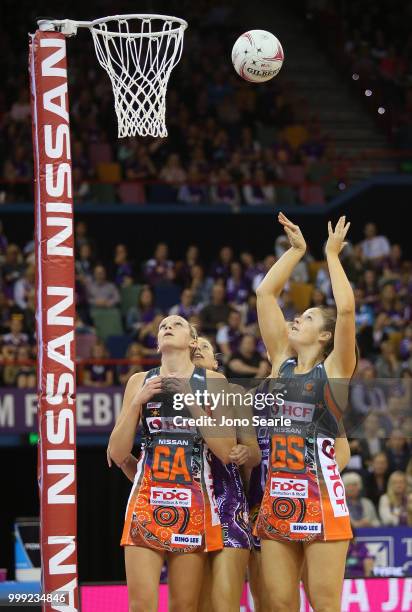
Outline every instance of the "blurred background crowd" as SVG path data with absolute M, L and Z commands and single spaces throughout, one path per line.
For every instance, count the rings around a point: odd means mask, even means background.
M 260 87 L 252 87 L 236 75 L 230 61 L 231 46 L 238 35 L 236 9 L 232 3 L 211 3 L 199 2 L 185 7 L 185 15 L 191 25 L 185 36 L 185 51 L 177 69 L 173 73 L 167 95 L 167 139 L 118 139 L 113 108 L 113 95 L 109 78 L 97 63 L 90 38 L 81 32 L 73 45 L 69 40 L 71 118 L 74 194 L 76 202 L 114 203 L 179 203 L 189 205 L 207 204 L 232 207 L 283 204 L 323 204 L 347 185 L 347 159 L 336 150 L 333 137 L 321 126 L 316 108 L 294 80 L 286 73 Z M 30 100 L 25 71 L 27 49 L 22 44 L 26 39 L 6 30 L 0 44 L 0 62 L 11 76 L 0 94 L 0 203 L 29 202 L 32 195 L 31 132 Z M 109 15 L 119 13 L 118 8 L 111 14 L 112 6 L 105 6 Z
M 307 5 L 308 14 L 319 39 L 343 69 L 349 67 L 352 72 L 352 78 L 365 88 L 369 88 L 388 112 L 388 134 L 394 146 L 409 149 L 412 145 L 412 34 L 409 26 L 412 16 L 412 5 L 411 1 L 393 0 L 382 0 L 378 3 L 371 0 L 358 0 L 349 2 L 314 0 L 308 0 Z

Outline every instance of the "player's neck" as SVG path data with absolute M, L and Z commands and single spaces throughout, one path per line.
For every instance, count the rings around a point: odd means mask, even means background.
M 297 364 L 295 368 L 295 373 L 300 374 L 308 372 L 317 364 L 322 360 L 319 351 L 318 347 L 302 347 L 299 351 L 297 359 Z
M 189 355 L 187 351 L 171 349 L 170 351 L 165 352 L 162 356 L 162 362 L 160 370 L 161 375 L 164 376 L 190 377 L 194 367 Z

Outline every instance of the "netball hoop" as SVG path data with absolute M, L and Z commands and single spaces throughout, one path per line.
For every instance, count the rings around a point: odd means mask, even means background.
M 76 419 L 76 364 L 74 323 L 75 319 L 75 257 L 73 223 L 72 161 L 71 155 L 66 37 L 75 35 L 79 26 L 91 30 L 98 60 L 110 77 L 114 93 L 119 137 L 144 136 L 165 137 L 167 133 L 165 122 L 167 84 L 171 73 L 182 54 L 183 36 L 187 23 L 181 19 L 158 15 L 124 15 L 108 17 L 89 22 L 43 20 L 38 22 L 39 29 L 30 38 L 29 65 L 32 110 L 35 195 L 36 308 L 38 414 L 39 439 L 38 452 L 38 478 L 40 501 L 40 539 L 42 592 L 50 597 L 41 602 L 44 611 L 69 609 L 73 612 L 79 610 L 77 552 Z
M 42 20 L 38 22 L 41 31 L 53 29 L 69 36 L 75 35 L 79 27 L 89 28 L 92 34 L 97 57 L 100 64 L 109 75 L 112 85 L 118 122 L 118 137 L 141 136 L 166 137 L 167 131 L 165 122 L 167 85 L 172 71 L 182 56 L 184 31 L 188 23 L 181 18 L 159 15 L 132 14 L 112 16 L 98 19 L 91 22 L 78 22 L 70 20 L 56 21 Z

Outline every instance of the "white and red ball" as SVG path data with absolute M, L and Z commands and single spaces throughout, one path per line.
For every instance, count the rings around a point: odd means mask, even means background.
M 278 74 L 282 66 L 284 59 L 284 53 L 280 42 L 272 33 L 262 30 L 257 29 L 246 32 L 239 37 L 235 43 L 232 50 L 232 63 L 237 73 L 245 80 L 256 83 L 268 81 Z

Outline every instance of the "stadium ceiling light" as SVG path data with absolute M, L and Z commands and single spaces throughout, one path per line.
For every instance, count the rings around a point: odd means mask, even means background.
M 381 106 L 381 107 L 378 108 L 378 113 L 382 115 L 383 114 L 387 111 L 386 110 L 385 108 Z
M 355 73 L 352 74 L 352 79 L 356 81 L 359 80 L 359 74 Z
M 370 97 L 372 94 L 372 90 L 368 89 L 366 90 L 365 91 L 365 96 Z

